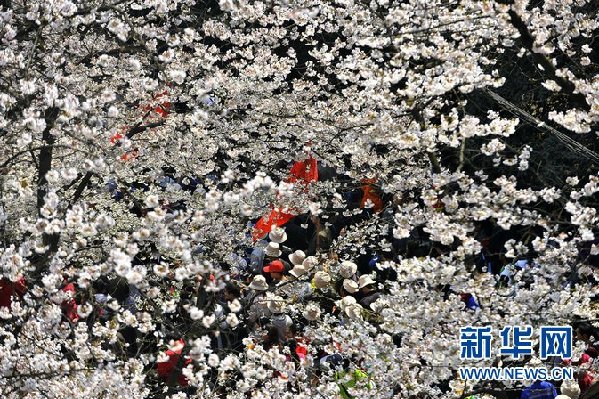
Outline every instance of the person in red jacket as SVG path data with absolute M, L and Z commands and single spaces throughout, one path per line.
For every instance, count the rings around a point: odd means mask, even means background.
M 157 361 L 157 371 L 160 377 L 168 382 L 171 378 L 171 376 L 175 371 L 185 345 L 185 341 L 182 339 L 176 340 L 173 346 L 166 350 L 165 355 L 169 357 L 164 361 Z M 176 381 L 182 386 L 188 386 L 189 382 L 185 376 L 179 371 Z M 191 359 L 189 358 L 183 361 L 183 367 L 185 367 L 191 363 Z
M 78 305 L 75 300 L 76 288 L 74 282 L 70 282 L 62 288 L 63 293 L 64 292 L 70 293 L 71 298 L 63 301 L 61 305 L 64 313 L 71 322 L 77 322 L 79 318 L 79 314 L 77 312 Z
M 14 296 L 22 297 L 27 290 L 25 278 L 22 275 L 16 282 L 10 281 L 9 279 L 5 278 L 0 279 L 0 307 L 10 307 Z
M 587 346 L 586 350 L 580 357 L 578 365 L 584 365 L 579 373 L 578 380 L 582 396 L 594 384 L 597 382 L 597 359 L 599 356 L 599 329 L 596 328 L 588 322 L 579 322 L 574 325 L 574 330 L 576 334 L 576 339 L 584 342 Z

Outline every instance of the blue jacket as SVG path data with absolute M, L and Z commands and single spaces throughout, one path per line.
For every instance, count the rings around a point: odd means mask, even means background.
M 468 299 L 466 303 L 466 306 L 468 309 L 475 310 L 475 309 L 480 307 L 475 298 L 471 295 Z
M 250 256 L 250 271 L 254 274 L 262 274 L 263 263 L 265 255 L 264 245 L 265 241 L 261 240 L 256 246 L 252 252 Z
M 557 396 L 557 392 L 555 387 L 552 383 L 545 381 L 537 381 L 529 387 L 525 388 L 521 394 L 520 399 L 553 399 Z

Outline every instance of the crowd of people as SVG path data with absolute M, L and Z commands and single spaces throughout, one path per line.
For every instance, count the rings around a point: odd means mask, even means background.
M 159 346 L 156 338 L 130 325 L 119 330 L 128 357 L 143 353 L 160 353 L 156 367 L 157 376 L 171 386 L 187 387 L 188 381 L 182 370 L 193 362 L 185 349 L 187 338 L 168 328 L 169 321 L 181 323 L 181 314 L 188 314 L 190 325 L 200 317 L 192 313 L 214 314 L 217 324 L 221 321 L 223 328 L 211 336 L 211 346 L 219 353 L 239 353 L 249 346 L 261 345 L 266 350 L 275 347 L 288 348 L 287 361 L 313 370 L 311 377 L 316 384 L 321 373 L 334 369 L 341 397 L 353 399 L 352 388 L 357 385 L 374 387 L 367 370 L 341 352 L 329 350 L 335 342 L 311 342 L 301 334 L 304 328 L 325 313 L 345 318 L 362 318 L 364 309 L 376 314 L 378 299 L 385 294 L 386 282 L 396 279 L 397 275 L 390 263 L 406 257 L 439 256 L 448 248 L 429 239 L 421 228 L 414 229 L 408 238 L 396 239 L 389 233 L 390 248 L 359 254 L 353 259 L 334 250 L 333 244 L 347 229 L 373 217 L 392 218 L 392 198 L 379 190 L 373 180 L 366 180 L 341 193 L 345 203 L 345 208 L 325 210 L 317 216 L 310 213 L 291 216 L 283 223 L 269 225 L 267 230 L 256 228 L 272 220 L 271 215 L 253 222 L 254 246 L 239 249 L 229 262 L 221 265 L 229 277 L 222 281 L 222 290 L 212 296 L 202 295 L 194 282 L 172 283 L 165 296 L 178 298 L 172 311 L 165 314 L 162 328 L 172 343 L 167 349 Z M 489 221 L 477 224 L 477 239 L 482 243 L 482 251 L 470 262 L 478 268 L 473 273 L 491 273 L 496 276 L 497 287 L 513 285 L 513 276 L 521 270 L 534 266 L 533 257 L 507 260 L 504 245 L 507 240 L 518 236 L 519 231 L 505 231 Z M 561 388 L 562 397 L 557 395 L 557 387 L 548 381 L 541 381 L 507 396 L 525 399 L 575 399 L 589 392 L 595 381 L 593 362 L 599 354 L 596 343 L 599 339 L 599 332 L 590 323 L 576 322 L 576 338 L 588 344 L 587 350 L 576 365 L 588 365 L 578 375 L 578 385 L 564 384 Z M 136 286 L 121 278 L 104 276 L 93 283 L 93 290 L 96 309 L 85 320 L 90 325 L 95 321 L 108 322 L 120 306 L 133 314 L 139 310 L 140 292 Z M 65 317 L 72 322 L 79 321 L 78 303 L 85 301 L 88 291 L 77 288 L 76 282 L 66 280 L 63 289 L 66 297 L 62 305 Z M 456 291 L 449 285 L 438 285 L 433 288 L 443 293 L 446 300 L 452 295 L 458 295 L 463 304 L 463 311 L 475 311 L 482 306 L 472 293 Z M 173 170 L 166 168 L 164 176 L 157 184 L 164 189 L 175 183 L 182 190 L 193 191 L 201 184 L 199 180 L 177 178 Z M 9 306 L 13 295 L 22 296 L 26 289 L 24 281 L 16 285 L 4 280 L 0 284 L 0 306 Z M 128 192 L 148 189 L 147 185 L 135 183 L 126 185 L 109 182 L 107 189 L 115 201 L 120 201 Z M 163 255 L 152 244 L 133 260 L 140 264 L 158 264 Z M 344 179 L 329 168 L 318 165 L 320 179 Z M 184 202 L 167 204 L 163 202 L 161 206 L 170 213 L 186 208 Z M 135 202 L 130 211 L 140 217 L 149 211 L 141 202 Z M 289 312 L 289 306 L 312 303 L 300 314 Z M 273 376 L 291 380 L 292 374 L 273 370 Z M 233 313 L 243 315 L 241 320 L 232 320 L 226 316 Z M 395 345 L 402 346 L 402 337 L 398 335 L 392 337 Z M 318 350 L 317 356 L 310 354 L 309 348 Z M 346 216 L 345 209 L 358 210 Z M 194 311 L 190 311 L 190 303 L 195 303 Z M 165 279 L 173 279 L 172 271 Z
M 575 399 L 579 398 L 590 399 L 595 398 L 599 396 L 599 386 L 594 385 L 597 381 L 597 368 L 596 359 L 599 355 L 599 330 L 590 323 L 586 321 L 573 320 L 572 326 L 575 333 L 575 339 L 584 343 L 586 348 L 583 354 L 577 360 L 555 358 L 547 361 L 548 365 L 550 364 L 564 366 L 577 367 L 576 380 L 567 380 L 547 381 L 539 380 L 524 388 L 520 395 L 520 399 Z M 543 362 L 535 358 L 528 362 L 528 366 L 535 367 L 543 366 Z
M 397 278 L 393 268 L 379 267 L 383 262 L 392 262 L 404 257 L 439 256 L 448 248 L 429 239 L 422 229 L 416 229 L 405 239 L 388 238 L 392 245 L 388 251 L 377 251 L 359 255 L 353 260 L 339 259 L 340 255 L 331 249 L 331 245 L 348 227 L 366 220 L 374 215 L 381 218 L 392 217 L 387 212 L 393 199 L 379 191 L 373 181 L 363 181 L 359 188 L 342 193 L 347 209 L 362 209 L 351 216 L 345 216 L 341 211 L 331 210 L 318 216 L 307 214 L 294 216 L 282 225 L 273 224 L 267 234 L 254 228 L 255 246 L 243 249 L 245 256 L 237 256 L 229 272 L 232 279 L 226 284 L 220 304 L 225 307 L 235 298 L 247 312 L 243 325 L 228 333 L 227 340 L 231 348 L 238 350 L 247 344 L 262 345 L 266 350 L 275 346 L 289 349 L 288 361 L 304 364 L 310 358 L 315 382 L 323 370 L 334 368 L 346 378 L 339 385 L 340 397 L 351 398 L 351 388 L 357 383 L 370 384 L 367 370 L 359 367 L 342 353 L 323 349 L 330 343 L 319 343 L 322 349 L 317 356 L 307 356 L 309 342 L 302 335 L 303 327 L 325 313 L 351 318 L 361 316 L 361 309 L 377 312 L 376 300 L 384 294 L 385 282 Z M 534 265 L 534 252 L 527 258 L 508 259 L 505 254 L 505 243 L 510 239 L 519 238 L 520 231 L 505 231 L 489 221 L 477 224 L 477 237 L 482 245 L 482 251 L 470 262 L 477 267 L 475 273 L 492 273 L 496 278 L 496 288 L 512 285 L 514 275 Z M 510 391 L 506 397 L 553 399 L 561 387 L 561 394 L 573 399 L 588 393 L 595 380 L 592 361 L 598 356 L 593 341 L 598 332 L 591 324 L 578 322 L 574 325 L 577 339 L 588 343 L 588 350 L 576 365 L 587 364 L 578 375 L 578 384 L 567 383 L 562 386 L 539 380 L 529 387 Z M 444 293 L 446 299 L 451 295 L 458 295 L 464 305 L 463 311 L 474 311 L 481 306 L 473 293 L 455 291 L 451 286 L 441 285 L 434 288 Z M 288 306 L 309 301 L 318 303 L 318 307 L 307 308 L 303 315 L 292 315 L 286 311 Z M 336 274 L 323 265 L 323 259 L 329 264 L 336 264 Z M 596 263 L 596 259 L 583 252 L 587 262 Z M 401 346 L 401 336 L 394 336 L 394 343 Z M 220 336 L 217 345 L 222 348 L 223 340 Z M 328 172 L 329 178 L 336 178 L 335 173 Z M 289 378 L 277 371 L 277 377 Z

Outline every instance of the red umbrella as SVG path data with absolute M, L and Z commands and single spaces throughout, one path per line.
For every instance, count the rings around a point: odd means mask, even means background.
M 254 227 L 252 236 L 255 242 L 256 241 L 266 236 L 271 230 L 273 224 L 279 227 L 285 224 L 295 217 L 296 215 L 292 213 L 287 213 L 273 208 L 269 213 L 258 220 Z M 296 161 L 291 168 L 286 182 L 291 183 L 295 183 L 299 182 L 305 185 L 318 180 L 318 175 L 317 160 L 311 157 L 302 161 Z

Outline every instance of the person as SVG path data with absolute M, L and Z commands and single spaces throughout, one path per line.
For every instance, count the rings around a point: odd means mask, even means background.
M 113 316 L 113 311 L 108 307 L 108 303 L 112 298 L 108 292 L 108 280 L 104 275 L 102 277 L 94 281 L 92 286 L 95 293 L 94 295 L 95 303 L 95 311 L 94 316 L 98 319 L 102 321 L 107 321 Z
M 595 328 L 593 325 L 588 322 L 579 322 L 574 324 L 575 335 L 577 339 L 583 342 L 587 345 L 587 349 L 585 350 L 585 354 L 589 357 L 595 358 L 599 356 L 599 329 Z
M 12 303 L 14 296 L 21 297 L 24 295 L 27 290 L 25 278 L 21 276 L 16 282 L 10 281 L 9 279 L 5 278 L 0 279 L 0 307 L 10 307 Z
M 60 290 L 65 293 L 65 298 L 61 304 L 61 307 L 65 316 L 72 322 L 77 322 L 79 319 L 79 314 L 77 313 L 78 305 L 75 298 L 77 291 L 77 289 L 74 282 L 68 282 L 65 278 L 66 283 L 64 287 Z
M 378 271 L 377 264 L 381 259 L 381 256 L 380 256 L 377 254 L 376 254 L 372 256 L 368 262 L 368 266 L 369 272 L 376 272 L 377 269 Z
M 282 254 L 282 252 L 280 248 L 280 244 L 273 241 L 272 241 L 268 243 L 269 244 L 265 247 L 264 254 L 265 252 L 265 257 L 273 259 L 275 258 L 279 258 Z
M 574 380 L 564 380 L 560 388 L 561 395 L 558 395 L 556 398 L 557 399 L 562 395 L 562 399 L 578 399 L 580 394 L 580 389 L 577 382 Z
M 241 291 L 239 286 L 231 282 L 227 282 L 229 283 L 226 283 L 224 288 L 222 292 L 222 298 L 223 302 L 231 302 L 241 297 Z
M 302 301 L 311 296 L 312 292 L 312 288 L 309 279 L 307 268 L 303 265 L 297 265 L 289 271 L 291 281 L 285 284 L 280 287 L 280 291 L 292 304 L 298 301 Z
M 263 268 L 263 272 L 269 274 L 272 280 L 276 282 L 280 282 L 286 280 L 284 274 L 287 268 L 283 260 L 278 259 L 271 262 Z
M 584 353 L 580 357 L 579 364 L 584 365 L 580 371 L 578 379 L 581 395 L 584 397 L 596 381 L 596 358 L 599 357 L 599 329 L 596 328 L 588 322 L 580 322 L 574 324 L 574 328 L 576 339 L 584 342 L 587 346 Z
M 177 370 L 178 363 L 185 345 L 185 341 L 181 338 L 173 342 L 167 349 L 164 354 L 156 364 L 157 374 L 168 383 L 175 382 L 182 386 L 188 386 L 189 382 L 185 376 L 181 372 Z M 185 367 L 192 363 L 192 359 L 188 358 L 183 363 L 182 367 Z
M 278 336 L 280 342 L 286 338 L 290 331 L 291 326 L 293 325 L 293 321 L 290 316 L 284 313 L 272 313 L 271 320 L 271 325 L 276 329 Z
M 582 399 L 595 399 L 599 397 L 599 383 L 594 383 L 582 394 L 581 394 L 579 398 Z
M 312 238 L 309 243 L 308 249 L 305 251 L 309 255 L 314 255 L 319 252 L 323 252 L 328 250 L 332 244 L 333 237 L 331 229 L 327 227 L 326 223 L 322 222 L 319 217 L 315 215 L 311 215 L 310 218 L 315 227 L 315 234 Z
M 250 272 L 253 274 L 259 274 L 262 269 L 265 256 L 265 250 L 268 244 L 265 240 L 261 240 L 257 242 L 250 255 L 250 260 L 249 264 Z
M 305 253 L 301 250 L 296 250 L 296 251 L 289 255 L 288 258 L 291 263 L 294 267 L 296 266 L 303 265 L 303 263 L 306 257 Z
M 310 239 L 315 235 L 315 227 L 310 219 L 308 214 L 302 214 L 304 215 L 299 215 L 292 219 L 286 224 L 283 226 L 287 235 L 287 240 L 285 241 L 285 245 L 290 248 L 294 248 L 297 250 L 307 251 Z
M 511 285 L 513 278 L 513 277 L 516 272 L 515 265 L 514 265 L 510 263 L 506 263 L 502 268 L 499 274 L 499 278 L 497 286 L 498 288 L 507 287 Z
M 279 345 L 280 341 L 280 337 L 278 329 L 274 326 L 270 324 L 267 328 L 266 333 L 262 336 L 262 340 L 263 346 L 265 350 L 268 350 L 275 346 Z
M 269 287 L 264 276 L 260 275 L 256 275 L 252 280 L 248 286 L 248 288 L 249 288 L 255 292 L 258 291 L 264 291 L 268 290 Z
M 318 364 L 317 367 L 323 370 L 336 369 L 340 368 L 345 369 L 349 368 L 350 363 L 348 359 L 344 357 L 339 353 L 335 353 L 331 354 L 325 354 L 317 360 Z
M 353 295 L 359 291 L 359 287 L 358 283 L 350 279 L 339 280 L 336 284 L 336 290 L 339 296 L 342 298 L 349 295 Z
M 358 266 L 354 263 L 350 261 L 342 261 L 339 267 L 339 274 L 345 279 L 352 279 L 357 271 L 358 270 Z
M 470 309 L 471 310 L 475 310 L 480 307 L 474 296 L 470 293 L 460 293 L 459 295 L 462 302 L 465 304 L 466 308 Z
M 265 292 L 269 289 L 269 287 L 264 276 L 260 275 L 256 275 L 247 287 L 251 290 L 246 293 L 241 302 L 244 308 L 248 308 L 247 318 L 248 328 L 253 328 L 258 320 L 269 315 L 270 311 L 268 310 L 267 303 L 265 300 L 266 296 Z
M 523 390 L 520 399 L 553 399 L 557 396 L 557 392 L 555 386 L 551 383 L 547 381 L 536 381 L 531 385 Z
M 360 276 L 358 283 L 359 289 L 359 304 L 366 308 L 369 308 L 371 304 L 377 300 L 380 297 L 381 293 L 376 291 L 376 281 L 371 278 L 368 274 Z
M 340 390 L 340 394 L 343 399 L 353 399 L 357 397 L 350 393 L 351 388 L 355 387 L 359 384 L 364 384 L 369 390 L 373 387 L 371 383 L 369 375 L 364 371 L 358 368 L 351 372 L 346 371 L 347 367 L 343 370 L 339 371 L 334 375 L 338 384 Z

